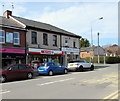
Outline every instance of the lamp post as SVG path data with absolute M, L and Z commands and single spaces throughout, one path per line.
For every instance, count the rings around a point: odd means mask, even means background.
M 92 27 L 93 23 L 91 21 L 91 48 L 93 45 L 93 28 Z M 97 20 L 102 20 L 104 18 L 102 17 L 101 17 Z M 95 19 L 94 23 L 96 21 Z
M 91 49 L 93 45 L 93 32 L 92 34 L 93 31 L 92 26 L 92 22 L 91 25 Z M 99 56 L 99 50 L 97 51 L 98 55 L 98 63 L 100 63 L 100 62 L 99 59 L 100 61 Z M 99 32 L 98 34 L 98 48 L 99 46 Z M 97 20 L 102 20 L 104 18 L 102 17 L 101 17 Z M 90 60 L 91 62 L 91 57 Z M 95 21 L 96 21 L 96 20 L 95 19 Z M 93 58 L 93 57 L 92 56 L 92 58 Z
M 100 63 L 100 61 L 99 57 L 100 59 L 99 54 L 99 31 L 97 35 L 98 35 L 98 46 L 97 51 L 98 59 L 98 63 Z

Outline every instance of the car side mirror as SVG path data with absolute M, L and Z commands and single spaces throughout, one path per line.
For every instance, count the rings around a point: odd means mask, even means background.
M 12 71 L 12 68 L 10 68 L 7 70 Z

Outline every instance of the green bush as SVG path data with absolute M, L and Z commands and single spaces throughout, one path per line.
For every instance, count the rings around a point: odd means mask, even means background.
M 105 63 L 111 64 L 116 63 L 120 63 L 120 57 L 109 57 L 107 56 L 105 61 L 107 62 Z M 91 60 L 92 63 L 98 63 L 98 57 L 97 56 L 92 59 Z M 104 57 L 102 55 L 100 58 L 100 63 L 104 63 Z M 90 58 L 89 57 L 87 58 L 80 58 L 86 60 L 90 62 Z
M 120 57 L 106 57 L 106 63 L 112 64 L 115 63 L 120 63 Z

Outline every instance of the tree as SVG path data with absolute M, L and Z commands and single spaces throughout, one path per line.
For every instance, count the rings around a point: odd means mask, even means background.
M 89 47 L 90 45 L 89 40 L 88 40 L 84 38 L 83 37 L 80 41 L 80 47 Z

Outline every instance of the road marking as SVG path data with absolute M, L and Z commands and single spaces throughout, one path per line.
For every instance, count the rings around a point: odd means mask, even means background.
M 104 99 L 100 101 L 106 101 L 106 99 L 114 99 L 118 97 L 118 93 L 120 92 L 120 90 L 118 90 L 114 92 L 104 98 L 102 98 Z M 120 94 L 119 94 L 119 95 L 120 95 Z
M 0 90 L 0 94 L 3 94 L 11 92 L 12 91 L 4 90 Z
M 41 77 L 44 78 L 55 78 L 60 77 L 67 76 L 69 75 L 60 75 L 58 76 L 54 76 L 50 77 L 52 76 L 46 77 Z
M 118 94 L 114 96 L 110 99 L 118 99 L 118 96 L 120 96 L 120 94 Z
M 57 81 L 49 82 L 41 84 L 37 84 L 37 86 L 49 85 L 50 84 L 62 82 L 72 80 L 76 78 L 70 78 L 68 79 L 59 80 Z

